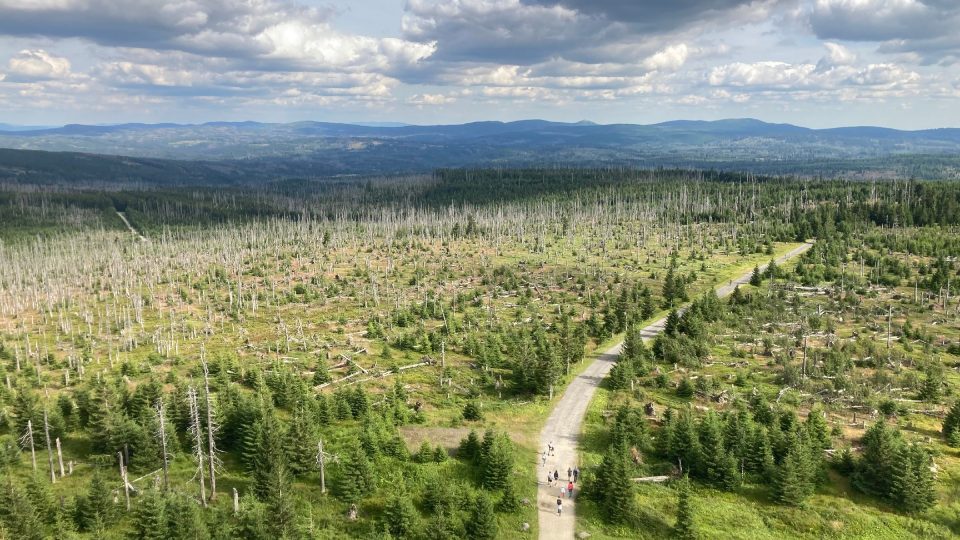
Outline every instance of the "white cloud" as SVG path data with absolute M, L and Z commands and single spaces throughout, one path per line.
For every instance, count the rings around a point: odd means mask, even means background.
M 8 69 L 10 74 L 20 80 L 61 79 L 71 75 L 71 63 L 65 58 L 53 55 L 42 49 L 22 50 L 8 60 Z
M 746 86 L 790 88 L 805 84 L 817 66 L 810 64 L 793 65 L 784 62 L 768 61 L 748 63 L 738 62 L 716 67 L 710 73 L 708 77 L 709 84 L 716 86 L 748 87 Z
M 921 91 L 921 77 L 917 72 L 893 63 L 878 63 L 862 65 L 839 64 L 834 62 L 853 62 L 850 56 L 842 52 L 837 59 L 837 49 L 828 48 L 827 56 L 816 64 L 806 63 L 794 64 L 772 61 L 748 63 L 737 62 L 715 67 L 708 74 L 706 80 L 708 85 L 720 89 L 712 95 L 719 99 L 733 99 L 734 94 L 725 89 L 736 89 L 740 97 L 751 94 L 767 97 L 787 97 L 795 100 L 828 99 L 847 101 L 862 99 L 873 100 L 918 95 Z
M 708 101 L 706 97 L 700 95 L 692 94 L 691 95 L 687 95 L 675 100 L 676 103 L 683 105 L 702 105 Z
M 453 103 L 457 100 L 455 97 L 441 94 L 417 94 L 408 99 L 409 103 L 420 106 L 432 106 L 445 105 Z
M 244 112 L 255 106 L 293 118 L 282 107 L 302 107 L 307 112 L 380 109 L 398 113 L 432 106 L 456 119 L 568 113 L 557 104 L 584 103 L 577 115 L 590 118 L 594 111 L 620 121 L 614 107 L 636 112 L 635 119 L 665 114 L 665 108 L 725 104 L 732 117 L 764 102 L 903 98 L 956 99 L 960 85 L 960 0 L 684 0 L 655 2 L 608 0 L 407 0 L 395 35 L 366 35 L 364 24 L 343 24 L 335 8 L 317 7 L 319 0 L 0 0 L 0 45 L 17 55 L 0 59 L 0 98 L 8 111 L 81 108 L 111 111 L 110 107 L 168 107 L 176 114 L 188 102 L 216 117 L 221 109 Z M 369 27 L 389 28 L 382 20 Z M 369 8 L 356 1 L 355 12 Z M 498 106 L 521 102 L 523 107 Z
M 827 49 L 827 55 L 822 58 L 818 64 L 818 68 L 824 68 L 836 66 L 850 65 L 856 62 L 857 58 L 856 54 L 846 47 L 840 44 L 832 42 L 825 42 L 824 45 Z
M 432 55 L 436 47 L 430 43 L 347 34 L 336 30 L 330 23 L 333 10 L 305 7 L 290 0 L 181 0 L 170 2 L 151 0 L 48 0 L 41 2 L 14 0 L 0 0 L 0 35 L 43 35 L 53 38 L 80 38 L 108 47 L 123 47 L 175 51 L 258 62 L 264 69 L 287 69 L 294 66 L 299 70 L 352 69 L 372 69 L 384 72 L 403 68 Z
M 108 63 L 101 66 L 100 75 L 106 80 L 118 85 L 152 85 L 164 87 L 171 86 L 190 86 L 195 83 L 200 74 L 188 70 L 172 69 L 164 66 L 121 61 Z
M 689 50 L 686 44 L 680 43 L 681 44 L 669 46 L 661 50 L 645 59 L 642 64 L 647 70 L 674 70 L 678 69 L 686 63 L 689 54 Z

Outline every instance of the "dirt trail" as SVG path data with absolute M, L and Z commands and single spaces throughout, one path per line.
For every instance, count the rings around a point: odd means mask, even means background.
M 143 241 L 147 241 L 147 238 L 143 235 L 135 228 L 132 225 L 128 220 L 124 212 L 116 211 L 117 214 L 134 236 L 136 236 L 139 240 Z
M 586 412 L 596 390 L 619 356 L 622 346 L 621 342 L 600 355 L 578 376 L 571 382 L 551 413 L 540 435 L 540 451 L 545 450 L 551 443 L 554 447 L 554 456 L 548 456 L 545 467 L 541 463 L 541 456 L 537 456 L 538 474 L 538 494 L 539 536 L 541 540 L 568 539 L 575 538 L 575 498 L 578 492 L 575 488 L 574 499 L 564 497 L 562 515 L 558 517 L 556 501 L 560 496 L 560 482 L 551 486 L 547 484 L 547 472 L 559 471 L 562 485 L 567 486 L 567 469 L 578 463 L 578 439 Z M 725 297 L 732 293 L 737 285 L 748 284 L 753 270 L 734 280 L 716 288 L 718 296 Z M 667 318 L 662 318 L 642 329 L 642 335 L 649 340 L 663 331 Z M 780 264 L 807 251 L 813 244 L 806 243 L 775 259 Z

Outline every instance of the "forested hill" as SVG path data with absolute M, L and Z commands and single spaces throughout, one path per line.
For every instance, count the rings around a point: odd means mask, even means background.
M 831 129 L 812 129 L 786 124 L 771 124 L 748 118 L 716 121 L 677 121 L 651 125 L 566 123 L 532 120 L 513 122 L 479 122 L 457 125 L 420 126 L 408 125 L 364 125 L 311 122 L 276 124 L 249 122 L 218 122 L 195 125 L 167 124 L 127 124 L 111 126 L 68 125 L 63 127 L 0 132 L 0 147 L 25 150 L 41 150 L 129 156 L 144 158 L 218 162 L 216 169 L 228 171 L 238 166 L 249 174 L 288 177 L 427 172 L 438 167 L 515 166 L 550 166 L 579 167 L 622 166 L 648 168 L 667 167 L 737 170 L 768 174 L 793 174 L 809 176 L 908 177 L 940 178 L 960 176 L 960 129 L 905 131 L 874 127 L 850 127 Z
M 139 185 L 148 186 L 193 185 L 214 185 L 245 182 L 255 176 L 240 166 L 227 163 L 215 163 L 99 155 L 71 152 L 58 152 L 0 149 L 0 182 L 21 184 L 58 185 L 74 187 L 87 186 Z

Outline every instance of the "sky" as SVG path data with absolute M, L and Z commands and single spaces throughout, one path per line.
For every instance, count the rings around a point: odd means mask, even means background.
M 349 122 L 384 121 L 429 124 L 538 118 L 558 121 L 644 124 L 676 119 L 754 118 L 814 127 L 877 125 L 908 129 L 960 126 L 960 0 L 169 0 L 0 0 L 0 124 L 45 125 L 80 123 L 256 121 L 279 122 L 306 120 Z

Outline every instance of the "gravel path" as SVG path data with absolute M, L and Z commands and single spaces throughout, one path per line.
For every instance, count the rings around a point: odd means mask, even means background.
M 129 221 L 124 212 L 115 211 L 120 218 L 133 235 L 142 241 L 147 241 L 147 238 L 136 229 L 132 225 Z
M 540 540 L 568 539 L 575 538 L 575 498 L 578 493 L 576 487 L 573 499 L 564 496 L 562 516 L 558 516 L 556 501 L 560 496 L 560 485 L 567 486 L 567 470 L 578 463 L 578 452 L 577 443 L 586 412 L 596 390 L 619 356 L 622 346 L 621 342 L 598 356 L 596 360 L 571 382 L 551 413 L 540 435 L 540 451 L 546 450 L 550 443 L 554 448 L 554 455 L 547 457 L 546 466 L 542 465 L 539 453 L 537 458 L 538 472 L 538 495 L 539 535 Z M 725 297 L 732 293 L 736 286 L 749 283 L 752 271 L 716 289 L 718 296 Z M 662 318 L 641 330 L 645 338 L 653 338 L 664 330 L 666 318 Z M 775 260 L 780 264 L 807 251 L 813 245 L 808 243 L 794 249 Z M 547 484 L 547 473 L 555 470 L 560 472 L 560 482 L 551 485 Z

